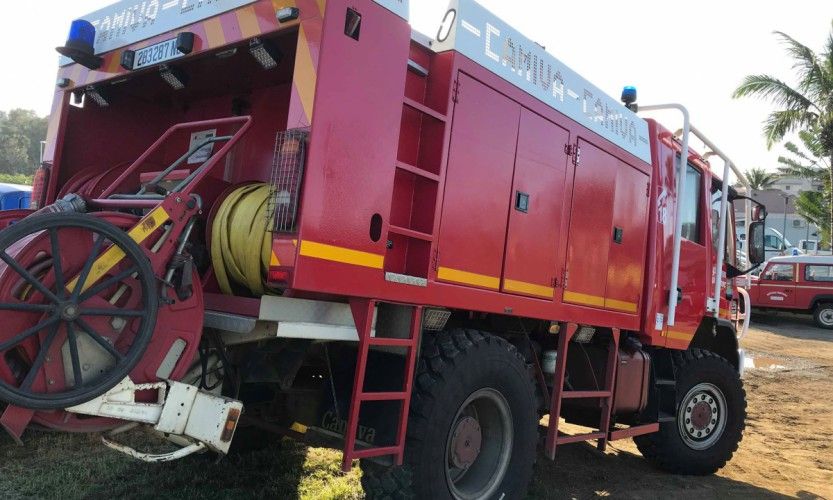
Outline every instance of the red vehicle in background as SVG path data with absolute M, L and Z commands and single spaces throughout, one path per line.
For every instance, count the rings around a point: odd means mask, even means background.
M 801 255 L 777 257 L 770 259 L 758 277 L 753 276 L 749 291 L 751 305 L 755 308 L 812 314 L 817 326 L 827 329 L 833 329 L 833 256 L 807 256 Z

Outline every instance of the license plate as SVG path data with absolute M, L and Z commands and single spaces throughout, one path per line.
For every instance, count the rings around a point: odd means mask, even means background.
M 174 38 L 137 50 L 135 56 L 133 70 L 139 69 L 157 64 L 179 58 L 185 55 L 177 50 L 177 39 Z

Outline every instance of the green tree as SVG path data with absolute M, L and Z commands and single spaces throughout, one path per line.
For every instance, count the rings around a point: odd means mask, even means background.
M 830 167 L 830 163 L 824 158 L 817 134 L 807 131 L 801 131 L 798 135 L 803 147 L 791 142 L 786 142 L 785 149 L 791 154 L 787 156 L 780 156 L 778 160 L 779 164 L 779 172 L 783 175 L 795 176 L 807 179 L 822 186 L 822 191 L 805 191 L 800 193 L 795 200 L 795 207 L 798 214 L 811 223 L 821 228 L 820 241 L 826 244 L 831 238 L 831 215 L 830 202 L 831 198 Z
M 7 173 L 16 173 L 31 174 L 38 167 L 40 156 L 40 142 L 45 140 L 48 122 L 47 118 L 38 117 L 34 111 L 29 110 L 15 109 L 7 113 L 0 111 L 0 172 Z
M 751 96 L 770 101 L 775 107 L 763 124 L 763 132 L 770 148 L 784 139 L 787 134 L 799 131 L 812 134 L 817 143 L 820 156 L 831 159 L 826 171 L 829 184 L 833 184 L 833 131 L 833 30 L 828 38 L 823 51 L 819 54 L 783 32 L 775 32 L 785 45 L 787 53 L 793 60 L 793 66 L 798 82 L 794 87 L 782 80 L 766 74 L 748 75 L 734 92 L 733 97 L 737 98 Z M 832 212 L 833 206 L 828 197 L 827 205 Z
M 756 190 L 762 190 L 767 189 L 772 186 L 777 179 L 777 175 L 773 173 L 768 172 L 761 168 L 749 168 L 745 173 L 745 175 L 750 185 L 751 189 Z

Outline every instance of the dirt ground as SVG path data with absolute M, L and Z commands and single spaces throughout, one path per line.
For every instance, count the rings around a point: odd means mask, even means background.
M 829 441 L 833 430 L 833 332 L 816 328 L 809 316 L 755 313 L 750 331 L 741 344 L 756 365 L 745 373 L 744 380 L 748 404 L 748 419 L 744 438 L 732 461 L 714 477 L 689 477 L 668 475 L 653 470 L 641 457 L 632 441 L 626 440 L 612 443 L 612 449 L 604 457 L 588 444 L 562 447 L 554 464 L 540 458 L 531 494 L 535 498 L 587 498 L 600 497 L 623 498 L 768 498 L 833 499 L 833 447 Z
M 833 453 L 828 436 L 833 435 L 833 333 L 814 327 L 809 317 L 757 314 L 743 346 L 756 365 L 745 374 L 749 418 L 744 439 L 733 460 L 714 477 L 673 476 L 654 470 L 642 459 L 630 439 L 617 442 L 603 455 L 587 443 L 561 447 L 556 462 L 550 462 L 540 455 L 528 498 L 542 499 L 595 498 L 786 498 L 833 498 Z M 340 454 L 331 450 L 307 448 L 291 442 L 271 441 L 259 450 L 233 455 L 218 463 L 205 456 L 163 465 L 144 465 L 103 448 L 94 437 L 29 432 L 24 437 L 27 447 L 16 447 L 8 437 L 0 435 L 0 498 L 246 498 L 361 499 L 358 468 L 346 475 L 339 471 Z

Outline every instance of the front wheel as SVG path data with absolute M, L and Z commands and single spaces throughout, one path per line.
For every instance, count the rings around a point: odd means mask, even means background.
M 821 303 L 816 306 L 814 310 L 813 317 L 815 323 L 818 327 L 826 329 L 833 329 L 833 303 Z
M 458 329 L 427 338 L 416 377 L 409 424 L 404 467 L 385 468 L 363 460 L 363 484 L 368 498 L 499 499 L 522 498 L 531 477 L 536 454 L 537 434 L 537 408 L 534 382 L 523 358 L 514 347 L 503 339 L 473 330 Z
M 634 438 L 640 451 L 647 460 L 659 468 L 673 473 L 699 475 L 712 474 L 724 466 L 731 458 L 741 441 L 745 425 L 746 407 L 745 392 L 738 372 L 727 360 L 709 351 L 698 349 L 692 349 L 674 354 L 674 363 L 677 376 L 677 406 L 676 421 L 662 423 L 659 432 Z

